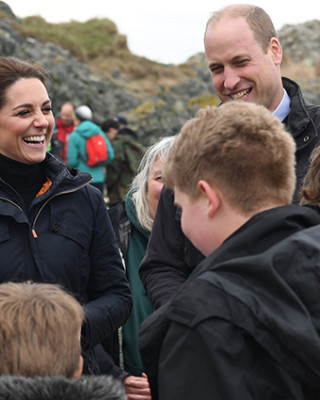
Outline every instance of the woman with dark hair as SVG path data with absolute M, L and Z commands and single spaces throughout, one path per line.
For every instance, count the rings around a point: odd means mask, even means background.
M 45 150 L 50 142 L 55 122 L 46 85 L 46 72 L 37 66 L 12 57 L 0 57 L 0 261 L 0 282 L 30 280 L 36 282 L 57 283 L 73 294 L 82 305 L 85 313 L 85 321 L 82 328 L 81 340 L 84 359 L 84 374 L 95 374 L 99 372 L 93 349 L 95 345 L 111 334 L 126 322 L 131 311 L 132 301 L 129 286 L 122 265 L 116 241 L 101 192 L 89 184 L 92 178 L 89 174 L 69 167 L 63 162 Z

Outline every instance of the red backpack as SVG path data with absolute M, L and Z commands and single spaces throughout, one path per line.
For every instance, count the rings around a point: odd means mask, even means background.
M 108 151 L 106 142 L 102 134 L 98 133 L 97 134 L 86 139 L 86 146 L 87 160 L 86 164 L 89 166 L 94 166 L 105 165 L 107 160 L 108 160 Z

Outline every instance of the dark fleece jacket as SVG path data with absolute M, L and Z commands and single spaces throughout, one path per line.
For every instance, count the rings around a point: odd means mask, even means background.
M 86 376 L 79 379 L 69 379 L 63 376 L 47 377 L 26 377 L 4 375 L 0 377 L 0 400 L 126 400 L 127 398 L 122 382 L 110 376 Z

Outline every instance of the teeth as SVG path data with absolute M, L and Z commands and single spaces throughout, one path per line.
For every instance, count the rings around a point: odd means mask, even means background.
M 244 90 L 233 95 L 231 95 L 231 98 L 234 100 L 240 99 L 244 97 L 248 94 L 250 90 L 248 89 L 246 90 Z
M 45 137 L 46 136 L 43 135 L 39 136 L 32 136 L 24 138 L 25 141 L 27 142 L 31 142 L 40 143 L 44 141 Z

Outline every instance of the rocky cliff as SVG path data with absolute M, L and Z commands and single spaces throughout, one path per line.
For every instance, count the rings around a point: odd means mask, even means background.
M 49 71 L 51 78 L 50 94 L 53 99 L 54 110 L 57 114 L 63 101 L 72 100 L 76 105 L 87 104 L 93 109 L 95 119 L 98 123 L 116 115 L 122 115 L 127 117 L 140 136 L 142 141 L 147 144 L 155 137 L 176 134 L 187 119 L 193 116 L 198 108 L 207 104 L 217 104 L 217 99 L 214 93 L 205 61 L 204 54 L 200 53 L 190 58 L 185 64 L 177 66 L 156 65 L 149 61 L 148 68 L 154 68 L 159 77 L 158 83 L 152 82 L 152 87 L 157 86 L 155 91 L 143 90 L 149 86 L 144 81 L 144 71 L 140 73 L 140 79 L 135 81 L 122 74 L 121 68 L 117 67 L 108 74 L 104 74 L 98 67 L 82 61 L 73 55 L 70 50 L 56 43 L 40 41 L 34 37 L 22 34 L 19 28 L 19 21 L 6 3 L 0 1 L 0 56 L 14 56 L 28 60 L 36 60 Z M 311 21 L 297 26 L 287 25 L 278 32 L 285 54 L 283 65 L 283 74 L 297 80 L 300 84 L 308 101 L 320 105 L 320 21 Z M 168 75 L 168 80 L 162 79 Z

